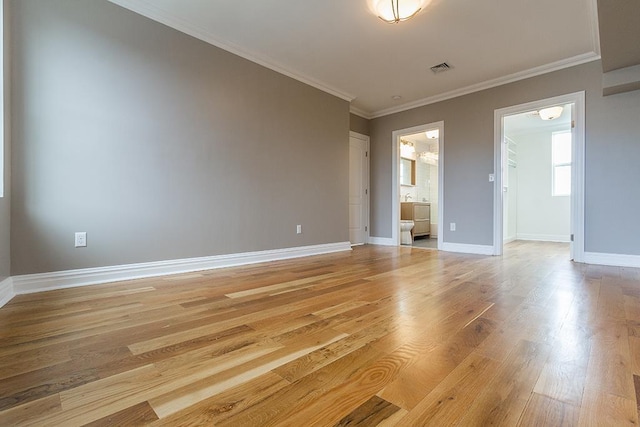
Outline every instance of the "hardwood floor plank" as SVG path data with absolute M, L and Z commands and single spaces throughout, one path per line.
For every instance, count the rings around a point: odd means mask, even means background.
M 398 373 L 415 355 L 412 351 L 401 349 L 389 355 L 385 356 L 358 373 L 347 381 L 330 390 L 315 400 L 301 405 L 296 405 L 286 413 L 279 416 L 274 425 L 296 426 L 305 425 L 331 425 L 338 422 L 353 410 L 365 402 L 396 377 Z
M 404 417 L 400 420 L 399 425 L 406 426 L 423 426 L 427 425 L 442 426 L 450 426 L 457 425 L 478 395 L 492 378 L 497 370 L 499 363 L 494 360 L 472 353 L 460 364 Z
M 585 383 L 585 393 L 587 389 L 593 392 L 603 392 L 629 399 L 635 399 L 635 393 L 633 384 L 632 369 L 628 336 L 628 331 L 625 323 L 613 321 L 607 316 L 600 324 L 596 332 L 591 338 L 591 349 L 588 368 Z
M 582 400 L 585 379 L 587 366 L 571 363 L 547 363 L 543 369 L 533 390 L 535 393 L 569 404 L 579 406 Z
M 6 410 L 0 412 L 0 425 L 7 426 L 16 426 L 30 423 L 34 418 L 41 417 L 48 417 L 57 412 L 62 410 L 59 394 L 54 394 L 43 398 L 29 402 L 19 406 L 15 406 L 10 409 Z
M 288 386 L 283 388 L 267 398 L 235 414 L 221 414 L 214 419 L 215 424 L 223 426 L 277 425 L 277 419 L 282 418 L 286 419 L 289 412 L 295 413 L 297 407 L 302 407 L 318 399 L 331 389 L 356 375 L 372 363 L 385 355 L 370 346 L 365 346 L 300 379 Z
M 92 422 L 85 425 L 85 427 L 91 427 L 112 426 L 116 427 L 123 426 L 128 426 L 133 427 L 146 425 L 158 419 L 156 414 L 147 402 L 142 402 L 98 420 Z
M 640 418 L 640 376 L 634 375 L 633 377 L 634 381 L 635 395 L 635 399 L 637 408 L 637 412 Z
M 401 410 L 401 409 L 394 405 L 377 396 L 374 396 L 339 421 L 335 426 L 377 426 Z
M 496 374 L 474 401 L 461 421 L 461 425 L 470 426 L 503 425 L 515 425 L 523 411 L 540 372 L 551 350 L 551 346 L 544 344 L 525 341 L 520 341 L 506 360 L 501 365 Z
M 533 393 L 518 424 L 518 427 L 535 427 L 542 426 L 569 427 L 578 426 L 579 408 L 569 403 L 563 402 L 535 393 Z
M 616 426 L 638 426 L 638 416 L 637 405 L 635 400 L 628 399 L 602 392 L 598 392 L 594 390 L 589 390 L 585 392 L 585 396 L 581 405 L 579 419 L 577 425 L 587 427 Z
M 237 385 L 254 379 L 282 365 L 305 355 L 345 337 L 347 335 L 334 333 L 332 337 L 325 336 L 309 336 L 304 341 L 300 341 L 294 346 L 279 349 L 245 363 L 226 370 L 223 374 L 207 378 L 184 386 L 180 389 L 173 388 L 167 393 L 150 400 L 151 405 L 160 417 L 165 417 L 184 409 L 203 400 L 227 390 Z
M 487 319 L 479 318 L 464 327 L 452 337 L 429 352 L 422 354 L 414 362 L 403 369 L 394 380 L 387 385 L 378 395 L 408 411 L 412 409 L 457 367 L 492 331 L 495 323 Z
M 151 424 L 154 426 L 158 425 L 169 426 L 173 425 L 190 426 L 217 425 L 221 419 L 235 416 L 243 411 L 263 402 L 285 387 L 291 384 L 272 372 L 268 372 L 263 375 L 259 376 L 252 380 L 235 386 L 221 393 L 214 395 L 184 409 L 178 411 Z
M 629 336 L 629 341 L 631 364 L 631 369 L 634 375 L 640 375 L 640 338 L 635 336 Z

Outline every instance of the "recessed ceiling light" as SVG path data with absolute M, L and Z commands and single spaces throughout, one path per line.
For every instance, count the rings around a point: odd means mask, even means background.
M 402 96 L 398 95 L 395 95 L 391 97 L 392 99 L 397 101 L 398 100 L 402 99 Z

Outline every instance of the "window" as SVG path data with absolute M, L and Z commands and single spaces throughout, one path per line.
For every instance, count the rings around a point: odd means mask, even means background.
M 552 132 L 552 168 L 553 172 L 552 183 L 552 196 L 569 196 L 571 193 L 571 178 L 572 150 L 572 138 L 571 131 Z

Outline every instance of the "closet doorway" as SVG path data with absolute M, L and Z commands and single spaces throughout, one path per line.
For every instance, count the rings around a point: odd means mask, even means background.
M 527 240 L 569 243 L 569 257 L 579 262 L 583 257 L 584 245 L 584 92 L 534 102 L 496 111 L 496 184 L 494 214 L 494 254 L 501 255 L 504 245 L 515 240 Z

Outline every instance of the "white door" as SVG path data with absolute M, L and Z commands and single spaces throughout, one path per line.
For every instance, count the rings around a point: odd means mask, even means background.
M 366 244 L 368 231 L 368 171 L 369 167 L 368 160 L 368 139 L 351 135 L 350 139 L 349 162 L 349 237 L 352 245 Z

